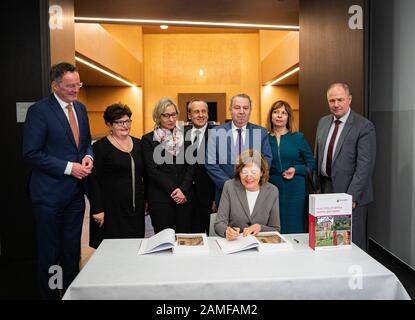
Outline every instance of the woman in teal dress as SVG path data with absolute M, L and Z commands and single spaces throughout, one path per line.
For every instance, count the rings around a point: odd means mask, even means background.
M 306 202 L 308 198 L 306 183 L 306 178 L 309 170 L 314 171 L 316 167 L 315 159 L 309 145 L 302 132 L 293 132 L 293 114 L 292 109 L 287 102 L 281 100 L 276 102 L 271 106 L 268 123 L 270 127 L 270 133 L 269 137 L 273 158 L 270 170 L 270 182 L 279 188 L 279 200 L 281 231 L 284 234 L 305 232 Z

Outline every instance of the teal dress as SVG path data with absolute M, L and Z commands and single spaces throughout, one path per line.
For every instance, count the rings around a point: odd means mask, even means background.
M 309 145 L 301 132 L 290 133 L 290 132 L 280 137 L 280 145 L 278 145 L 276 137 L 270 135 L 269 139 L 273 157 L 270 172 L 270 182 L 279 188 L 279 201 L 281 230 L 281 234 L 300 233 L 305 233 L 306 202 L 308 198 L 306 183 L 307 169 L 314 171 L 316 167 L 315 159 Z M 295 174 L 293 180 L 287 180 L 282 177 L 282 172 L 291 167 L 295 167 Z

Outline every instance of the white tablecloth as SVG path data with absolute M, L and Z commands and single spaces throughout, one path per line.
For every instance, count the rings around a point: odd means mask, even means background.
M 394 274 L 356 246 L 319 251 L 313 251 L 308 246 L 308 234 L 287 236 L 288 239 L 297 238 L 301 243 L 294 243 L 294 250 L 265 254 L 252 250 L 229 255 L 223 255 L 214 238 L 209 238 L 210 251 L 209 255 L 195 256 L 177 256 L 168 251 L 144 255 L 137 255 L 140 239 L 104 240 L 100 246 L 66 292 L 64 299 L 169 299 L 173 300 L 182 299 L 192 300 L 277 299 L 410 299 L 403 286 Z

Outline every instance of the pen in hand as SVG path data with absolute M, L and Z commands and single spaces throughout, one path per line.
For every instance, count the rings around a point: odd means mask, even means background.
M 239 228 L 229 225 L 226 230 L 225 236 L 227 240 L 234 240 L 238 238 L 240 234 Z

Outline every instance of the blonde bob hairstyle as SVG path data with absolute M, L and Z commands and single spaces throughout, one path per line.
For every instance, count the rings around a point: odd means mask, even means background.
M 179 116 L 179 110 L 177 106 L 170 98 L 164 97 L 157 102 L 153 110 L 153 116 L 152 114 L 153 120 L 157 125 L 160 125 L 160 120 L 161 116 L 165 111 L 168 106 L 173 105 L 175 108 L 177 115 L 177 119 Z
M 238 157 L 237 162 L 235 166 L 235 173 L 234 178 L 240 181 L 240 174 L 244 167 L 248 164 L 254 163 L 256 165 L 260 168 L 262 174 L 259 183 L 260 187 L 267 182 L 268 182 L 269 178 L 268 163 L 261 154 L 257 150 L 249 149 L 242 152 L 240 156 Z

